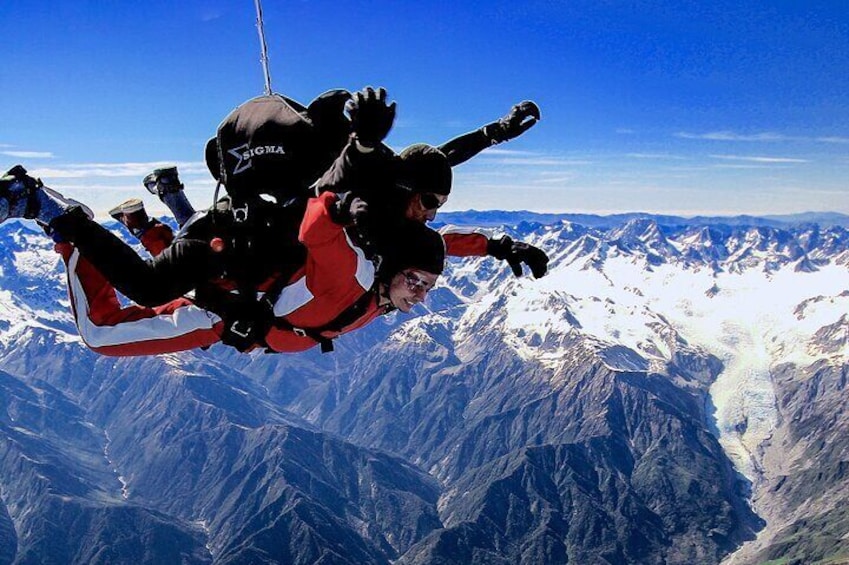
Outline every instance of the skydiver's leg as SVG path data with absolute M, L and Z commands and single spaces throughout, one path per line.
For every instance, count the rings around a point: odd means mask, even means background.
M 169 247 L 154 259 L 145 262 L 133 249 L 92 219 L 92 213 L 77 202 L 66 198 L 45 186 L 39 180 L 27 175 L 24 167 L 16 166 L 0 179 L 0 221 L 10 217 L 22 217 L 35 220 L 49 231 L 72 243 L 117 290 L 133 301 L 143 306 L 157 306 L 182 295 L 200 284 L 220 274 L 222 261 L 220 255 L 213 252 L 205 241 L 185 239 Z
M 157 169 L 145 177 L 143 183 L 150 193 L 156 194 L 172 213 L 178 224 L 181 228 L 196 211 L 185 195 L 184 186 L 179 180 L 177 166 Z
M 181 296 L 199 285 L 220 275 L 222 271 L 222 256 L 214 252 L 206 241 L 193 239 L 179 239 L 152 259 L 146 260 L 140 257 L 135 250 L 96 222 L 79 213 L 68 213 L 55 217 L 49 227 L 75 246 L 84 257 L 120 292 L 132 301 L 144 306 L 156 306 Z
M 110 210 L 109 214 L 120 223 L 126 227 L 129 232 L 139 240 L 147 251 L 153 256 L 158 255 L 173 242 L 174 236 L 173 231 L 169 226 L 154 218 L 150 218 L 145 210 L 143 200 L 136 198 L 132 198 L 122 203 Z
M 40 180 L 29 176 L 23 166 L 17 165 L 0 177 L 0 223 L 12 218 L 33 219 L 45 226 L 54 218 L 71 210 L 75 209 L 83 215 L 93 217 L 92 211 L 79 202 L 67 198 L 43 185 Z
M 114 288 L 70 243 L 58 243 L 56 249 L 66 262 L 69 294 L 72 308 L 80 335 L 88 347 L 100 354 L 114 356 L 149 355 L 179 351 L 207 346 L 219 341 L 223 324 L 217 316 L 199 308 L 186 299 L 178 299 L 154 308 L 133 305 L 121 307 Z

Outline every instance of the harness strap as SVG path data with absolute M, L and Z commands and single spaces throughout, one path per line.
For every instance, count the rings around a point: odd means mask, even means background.
M 322 353 L 326 353 L 334 351 L 333 338 L 322 335 L 326 332 L 340 333 L 344 328 L 358 320 L 365 313 L 372 302 L 376 301 L 378 297 L 376 285 L 364 293 L 351 305 L 329 322 L 319 327 L 306 328 L 296 327 L 283 318 L 276 318 L 273 323 L 275 328 L 291 331 L 297 335 L 309 337 L 320 344 Z

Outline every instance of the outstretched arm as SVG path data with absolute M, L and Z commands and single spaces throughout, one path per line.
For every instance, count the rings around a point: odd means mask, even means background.
M 496 121 L 486 125 L 475 131 L 462 135 L 443 144 L 439 148 L 447 157 L 452 167 L 463 163 L 476 155 L 486 148 L 517 137 L 532 127 L 541 117 L 539 108 L 533 101 L 524 101 L 513 106 L 508 114 Z
M 546 253 L 540 249 L 527 243 L 514 241 L 510 236 L 505 235 L 498 238 L 491 237 L 488 231 L 474 228 L 460 228 L 453 226 L 446 226 L 439 231 L 445 241 L 447 255 L 457 257 L 484 256 L 491 256 L 497 259 L 507 261 L 516 276 L 521 276 L 523 272 L 523 264 L 530 268 L 534 278 L 540 278 L 547 273 L 549 259 Z
M 395 116 L 395 102 L 388 103 L 385 89 L 367 87 L 347 101 L 346 108 L 350 116 L 352 133 L 348 143 L 330 167 L 312 186 L 315 196 L 327 191 L 339 193 L 353 191 L 367 199 L 372 195 L 381 196 L 391 187 L 395 155 L 382 141 L 391 129 Z
M 507 261 L 515 276 L 520 277 L 523 272 L 523 264 L 527 265 L 535 278 L 540 278 L 546 274 L 548 269 L 549 258 L 545 252 L 534 246 L 523 242 L 515 241 L 509 236 L 505 235 L 497 239 L 490 239 L 487 246 L 487 254 L 501 260 Z

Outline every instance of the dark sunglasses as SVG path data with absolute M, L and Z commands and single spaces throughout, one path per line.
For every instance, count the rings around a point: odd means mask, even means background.
M 435 194 L 429 193 L 421 193 L 420 196 L 420 201 L 424 209 L 433 210 L 440 208 L 445 202 L 439 200 Z
M 426 292 L 432 289 L 432 286 L 427 282 L 423 280 L 411 272 L 407 271 L 408 272 L 401 272 L 405 279 L 406 284 L 409 290 L 415 292 L 419 290 Z

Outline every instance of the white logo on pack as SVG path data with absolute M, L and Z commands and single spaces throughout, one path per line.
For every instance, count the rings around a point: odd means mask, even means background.
M 232 174 L 238 174 L 252 167 L 252 159 L 254 156 L 258 157 L 266 155 L 286 155 L 284 147 L 277 145 L 264 145 L 251 148 L 247 143 L 233 149 L 228 150 L 229 154 L 238 159 Z

